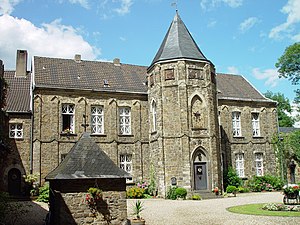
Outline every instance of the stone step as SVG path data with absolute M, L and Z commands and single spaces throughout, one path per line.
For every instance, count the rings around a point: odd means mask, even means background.
M 217 195 L 214 193 L 207 191 L 201 191 L 197 190 L 199 191 L 194 191 L 193 190 L 192 195 L 200 195 L 202 199 L 202 200 L 209 199 L 223 198 L 223 196 L 221 195 Z

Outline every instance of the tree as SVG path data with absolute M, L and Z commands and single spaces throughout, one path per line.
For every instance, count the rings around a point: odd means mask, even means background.
M 284 94 L 280 93 L 274 93 L 270 91 L 268 91 L 264 94 L 264 96 L 275 101 L 278 103 L 277 108 L 278 118 L 279 126 L 282 127 L 292 127 L 295 121 L 294 120 L 291 116 L 288 115 L 288 113 L 291 113 L 292 109 L 288 98 L 285 97 Z
M 287 79 L 291 80 L 293 85 L 297 85 L 299 84 L 300 76 L 300 42 L 298 42 L 286 48 L 284 54 L 280 57 L 275 65 L 277 69 L 278 67 L 279 77 L 289 78 Z M 300 104 L 300 89 L 295 90 L 295 94 L 296 93 L 295 101 L 299 106 Z M 298 110 L 300 113 L 300 109 L 298 106 Z
M 286 48 L 284 54 L 279 58 L 277 63 L 274 65 L 278 68 L 279 76 L 282 77 L 287 78 L 292 81 L 293 84 L 298 84 L 300 79 L 300 42 L 298 42 Z

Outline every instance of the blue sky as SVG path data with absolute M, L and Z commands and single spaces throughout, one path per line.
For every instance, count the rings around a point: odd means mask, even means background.
M 34 55 L 64 58 L 73 58 L 75 54 L 81 54 L 83 60 L 100 60 L 111 61 L 115 58 L 120 58 L 123 63 L 149 66 L 154 57 L 175 14 L 175 7 L 171 4 L 177 1 L 177 7 L 180 15 L 196 42 L 206 57 L 213 62 L 218 73 L 243 74 L 262 94 L 268 90 L 284 93 L 289 99 L 293 100 L 296 86 L 292 86 L 288 80 L 278 79 L 277 71 L 274 65 L 287 46 L 300 41 L 300 0 L 140 0 L 0 0 L 0 58 L 4 61 L 5 69 L 15 69 L 16 49 L 26 49 L 30 57 Z

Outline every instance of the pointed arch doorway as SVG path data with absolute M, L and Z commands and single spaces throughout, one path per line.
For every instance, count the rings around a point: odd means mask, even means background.
M 193 159 L 193 163 L 194 181 L 194 189 L 197 190 L 207 190 L 208 188 L 208 183 L 207 164 L 207 156 L 205 152 L 203 150 L 199 149 L 197 151 L 196 149 Z

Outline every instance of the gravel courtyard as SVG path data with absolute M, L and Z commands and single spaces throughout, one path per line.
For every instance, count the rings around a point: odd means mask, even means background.
M 236 214 L 226 211 L 226 208 L 232 206 L 255 203 L 282 202 L 282 194 L 279 192 L 267 192 L 263 193 L 256 193 L 238 194 L 238 196 L 234 198 L 223 198 L 199 201 L 185 200 L 143 199 L 145 210 L 141 213 L 143 218 L 145 218 L 147 225 L 200 225 L 204 224 L 211 225 L 281 225 L 285 224 L 293 225 L 300 224 L 300 217 L 279 217 L 257 216 Z M 15 225 L 43 225 L 45 217 L 48 211 L 48 207 L 46 203 L 30 202 L 23 202 L 23 204 L 30 205 L 28 214 L 16 222 Z M 132 217 L 132 206 L 136 200 L 127 200 L 128 214 L 128 218 Z
M 300 224 L 300 217 L 280 217 L 258 216 L 236 214 L 228 212 L 225 208 L 232 206 L 255 203 L 282 202 L 282 194 L 279 192 L 266 192 L 262 193 L 254 193 L 240 194 L 236 197 L 230 198 L 222 198 L 209 200 L 195 201 L 187 200 L 179 201 L 156 199 L 151 199 L 143 200 L 145 209 L 141 214 L 146 221 L 146 225 L 199 225 L 203 224 L 212 225 L 259 225 L 281 225 L 286 224 L 293 225 Z M 128 212 L 128 217 L 131 217 L 132 212 L 131 209 L 135 200 L 127 200 Z

